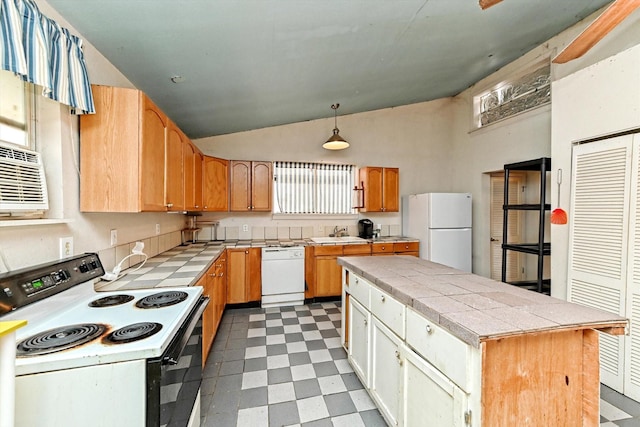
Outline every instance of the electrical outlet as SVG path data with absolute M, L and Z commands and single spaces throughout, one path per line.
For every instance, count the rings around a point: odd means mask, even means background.
M 160 234 L 160 224 L 156 224 L 155 229 L 155 234 L 158 235 Z
M 243 232 L 247 232 L 249 231 L 248 226 L 248 224 L 243 224 L 242 226 L 242 230 Z
M 74 237 L 71 236 L 67 237 L 61 237 L 59 240 L 59 258 L 61 259 L 69 257 L 73 255 L 73 238 Z
M 117 244 L 117 231 L 116 229 L 112 229 L 111 231 L 110 229 L 110 245 L 112 246 L 116 246 Z

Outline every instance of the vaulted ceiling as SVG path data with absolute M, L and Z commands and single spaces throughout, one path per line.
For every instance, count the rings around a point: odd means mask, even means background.
M 607 4 L 608 0 L 505 0 L 483 12 L 475 0 L 91 0 L 47 0 L 63 16 L 137 87 L 146 93 L 193 139 L 333 116 L 332 103 L 340 102 L 339 115 L 361 112 L 431 100 L 456 94 Z M 176 75 L 182 82 L 171 82 Z

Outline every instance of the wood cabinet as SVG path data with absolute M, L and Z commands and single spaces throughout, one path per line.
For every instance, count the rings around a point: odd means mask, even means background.
M 230 163 L 230 211 L 260 211 L 267 212 L 271 211 L 272 203 L 272 163 L 259 161 L 242 161 L 232 160 Z
M 364 189 L 363 200 L 364 207 L 360 208 L 360 212 L 399 212 L 399 168 L 365 167 L 359 169 L 359 180 L 362 184 Z
M 183 182 L 184 202 L 185 210 L 190 211 L 197 211 L 202 210 L 202 184 L 203 156 L 194 144 L 184 135 L 182 144 L 183 152 L 182 158 L 183 162 Z
M 202 315 L 202 361 L 203 367 L 205 366 L 211 347 L 215 333 L 214 330 L 214 312 L 215 298 L 213 288 L 214 282 L 211 277 L 214 273 L 214 266 L 211 266 L 195 285 L 203 287 L 203 296 L 209 298 L 209 302 L 205 310 Z
M 165 114 L 143 93 L 137 90 L 93 85 L 92 89 L 97 113 L 80 117 L 80 161 L 81 165 L 80 186 L 80 209 L 84 212 L 120 212 L 165 211 L 165 136 L 169 121 Z
M 214 297 L 213 312 L 213 319 L 214 317 L 213 328 L 215 334 L 220 324 L 226 304 L 227 296 L 227 272 L 226 251 L 224 251 L 214 263 L 213 282 L 213 289 L 212 289 Z
M 385 242 L 387 243 L 331 245 L 307 246 L 305 253 L 305 278 L 307 285 L 305 298 L 337 296 L 341 295 L 342 279 L 342 270 L 337 261 L 337 257 L 343 256 L 393 255 L 396 248 L 399 254 L 418 256 L 419 242 Z
M 337 257 L 343 255 L 341 245 L 332 246 L 316 247 L 315 250 L 315 296 L 320 297 L 341 295 L 341 279 L 342 271 L 337 262 Z
M 170 121 L 167 130 L 166 146 L 165 187 L 165 203 L 168 211 L 181 211 L 185 210 L 184 188 L 183 179 L 184 174 L 183 169 L 183 147 L 186 143 L 183 135 L 179 128 Z
M 261 297 L 261 248 L 226 248 L 227 256 L 227 303 L 233 304 L 260 301 Z
M 394 246 L 393 242 L 389 242 L 385 243 L 373 243 L 372 246 L 372 255 L 393 255 L 394 253 Z
M 395 254 L 412 256 L 419 257 L 419 242 L 395 242 L 393 245 L 393 250 Z
M 229 161 L 224 159 L 208 156 L 204 156 L 203 171 L 203 203 L 204 211 L 228 211 L 229 206 L 228 202 L 229 198 Z
M 194 163 L 194 205 L 196 210 L 203 210 L 203 185 L 204 155 L 196 148 Z
M 209 297 L 209 302 L 202 316 L 202 354 L 203 368 L 206 363 L 211 347 L 223 314 L 226 302 L 226 256 L 224 251 L 209 268 L 195 285 L 203 287 L 203 296 Z

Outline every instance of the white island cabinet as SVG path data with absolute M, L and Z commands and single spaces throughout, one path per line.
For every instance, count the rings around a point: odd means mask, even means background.
M 337 260 L 343 267 L 343 319 L 342 338 L 349 362 L 390 426 L 552 426 L 597 426 L 599 422 L 599 390 L 598 331 L 623 335 L 628 321 L 617 315 L 573 304 L 413 257 L 389 256 L 382 260 L 365 257 L 344 257 Z

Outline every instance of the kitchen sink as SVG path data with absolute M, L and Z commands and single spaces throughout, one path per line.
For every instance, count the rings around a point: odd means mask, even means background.
M 360 237 L 352 236 L 343 236 L 339 237 L 313 237 L 309 239 L 318 244 L 338 244 L 359 243 L 366 243 L 369 241 Z

